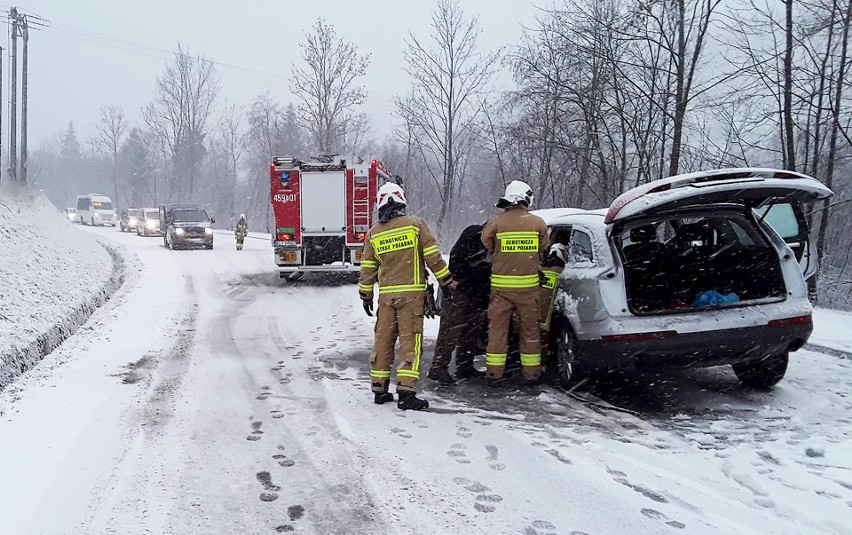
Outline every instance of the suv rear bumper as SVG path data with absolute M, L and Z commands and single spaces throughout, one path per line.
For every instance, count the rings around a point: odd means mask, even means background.
M 729 364 L 752 360 L 771 354 L 797 350 L 806 343 L 813 329 L 811 321 L 805 323 L 777 326 L 768 325 L 680 334 L 644 340 L 612 341 L 602 339 L 577 341 L 577 356 L 582 363 L 591 368 L 616 368 L 625 366 L 648 367 L 702 367 Z

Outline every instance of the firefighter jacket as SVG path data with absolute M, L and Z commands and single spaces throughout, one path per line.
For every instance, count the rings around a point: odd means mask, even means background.
M 476 224 L 465 228 L 451 250 L 449 258 L 449 266 L 454 280 L 458 281 L 457 291 L 464 294 L 469 300 L 472 307 L 477 310 L 483 310 L 487 308 L 490 294 L 490 283 L 491 265 L 486 261 L 487 253 L 481 241 L 482 225 Z
M 248 233 L 248 228 L 246 220 L 241 220 L 237 223 L 235 231 L 235 235 L 242 238 L 246 237 Z
M 377 223 L 368 231 L 362 256 L 359 289 L 362 299 L 371 300 L 373 296 L 373 285 L 378 282 L 380 295 L 418 292 L 422 295 L 426 286 L 426 265 L 431 270 L 442 286 L 452 281 L 449 269 L 441 256 L 436 240 L 425 221 L 418 217 L 405 215 L 395 217 L 384 223 Z
M 510 207 L 490 220 L 483 229 L 481 240 L 489 254 L 492 264 L 491 287 L 503 289 L 526 289 L 539 287 L 539 266 L 549 245 L 546 224 L 541 218 L 530 213 L 525 206 L 517 205 Z
M 558 283 L 558 279 L 564 267 L 564 264 L 558 263 L 552 263 L 548 265 L 546 260 L 541 269 L 544 276 L 541 286 L 541 294 L 539 300 L 541 311 L 541 331 L 549 332 L 557 291 Z

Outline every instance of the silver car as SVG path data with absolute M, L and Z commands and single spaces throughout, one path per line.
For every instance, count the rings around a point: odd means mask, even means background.
M 560 277 L 551 342 L 559 381 L 567 387 L 582 370 L 609 370 L 626 367 L 699 367 L 731 364 L 740 381 L 755 388 L 769 388 L 782 379 L 786 371 L 789 353 L 803 347 L 812 332 L 812 320 L 805 279 L 817 271 L 816 253 L 801 205 L 829 197 L 833 193 L 813 178 L 792 172 L 769 169 L 726 169 L 680 175 L 642 185 L 619 196 L 608 210 L 592 211 L 568 209 L 537 210 L 549 225 L 552 240 L 568 246 L 568 262 Z
M 139 217 L 136 227 L 136 232 L 138 236 L 161 236 L 159 213 L 158 208 L 142 208 Z

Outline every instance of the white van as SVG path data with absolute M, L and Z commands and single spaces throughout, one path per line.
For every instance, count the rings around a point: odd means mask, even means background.
M 80 222 L 85 225 L 105 225 L 116 226 L 117 222 L 115 209 L 111 199 L 107 196 L 99 194 L 80 195 L 77 200 L 77 217 Z

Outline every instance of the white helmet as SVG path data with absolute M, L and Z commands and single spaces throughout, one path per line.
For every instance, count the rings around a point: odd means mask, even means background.
M 567 262 L 567 249 L 564 244 L 559 243 L 555 243 L 550 246 L 548 254 L 556 257 L 560 259 L 563 264 Z
M 504 195 L 494 204 L 498 208 L 505 208 L 512 205 L 522 204 L 528 207 L 532 205 L 533 199 L 533 193 L 531 187 L 526 183 L 518 180 L 514 180 L 507 185 Z
M 405 195 L 403 189 L 399 184 L 388 182 L 383 185 L 378 191 L 378 199 L 377 204 L 379 220 L 385 223 L 394 216 L 404 214 L 406 203 Z

